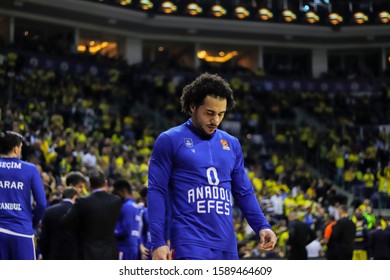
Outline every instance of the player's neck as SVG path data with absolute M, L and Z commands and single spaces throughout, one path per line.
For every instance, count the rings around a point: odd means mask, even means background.
M 19 157 L 16 153 L 12 152 L 13 153 L 5 154 L 0 154 L 0 157 L 3 158 L 19 158 Z

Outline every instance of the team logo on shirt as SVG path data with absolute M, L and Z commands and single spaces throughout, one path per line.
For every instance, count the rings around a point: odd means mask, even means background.
M 222 148 L 225 150 L 230 150 L 229 144 L 226 140 L 222 139 L 220 141 L 222 145 Z
M 191 138 L 184 138 L 184 142 L 186 147 L 188 148 L 192 148 L 193 146 L 193 142 Z

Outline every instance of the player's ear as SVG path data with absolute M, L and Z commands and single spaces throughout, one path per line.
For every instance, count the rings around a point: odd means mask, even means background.
M 190 112 L 192 115 L 195 110 L 196 108 L 197 107 L 193 104 L 191 104 L 190 107 Z

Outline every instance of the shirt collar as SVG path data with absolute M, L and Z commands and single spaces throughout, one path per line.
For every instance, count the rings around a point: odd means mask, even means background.
M 192 122 L 192 118 L 190 118 L 185 124 L 192 132 L 198 136 L 203 140 L 209 140 L 213 138 L 216 132 L 215 130 L 211 135 L 209 135 L 207 134 L 195 127 Z

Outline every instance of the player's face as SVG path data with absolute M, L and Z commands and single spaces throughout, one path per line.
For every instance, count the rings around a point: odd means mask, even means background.
M 225 99 L 217 98 L 209 96 L 206 96 L 203 104 L 198 107 L 192 106 L 191 107 L 192 118 L 192 122 L 194 126 L 208 135 L 211 135 L 217 128 L 223 119 L 224 118 L 227 106 L 227 100 Z

